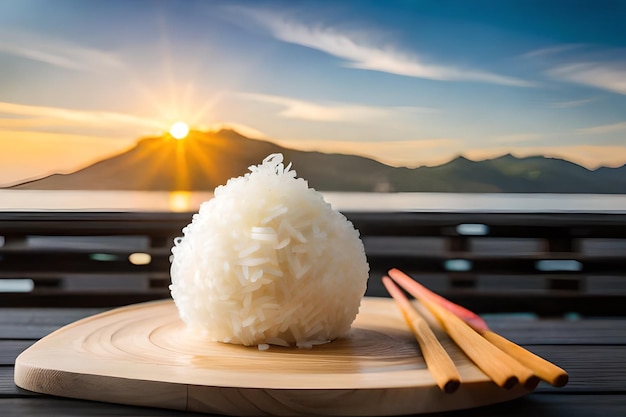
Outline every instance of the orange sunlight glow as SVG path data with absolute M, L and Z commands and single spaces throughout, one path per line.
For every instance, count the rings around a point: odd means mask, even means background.
M 169 209 L 174 212 L 183 212 L 191 210 L 191 192 L 187 191 L 173 191 L 168 194 L 168 201 Z
M 189 128 L 187 124 L 183 122 L 175 122 L 171 127 L 169 131 L 170 135 L 176 139 L 181 140 L 188 136 L 189 130 Z

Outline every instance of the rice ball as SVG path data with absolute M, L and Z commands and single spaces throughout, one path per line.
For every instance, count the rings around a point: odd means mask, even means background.
M 366 289 L 369 270 L 363 245 L 358 232 L 346 218 L 327 203 L 321 194 L 313 189 L 288 166 L 284 167 L 282 154 L 271 154 L 260 165 L 251 167 L 244 176 L 230 179 L 226 184 L 216 188 L 212 199 L 201 204 L 199 211 L 183 230 L 183 236 L 175 240 L 172 250 L 171 281 L 170 290 L 181 317 L 189 329 L 199 332 L 214 341 L 246 345 L 292 345 L 306 347 L 330 341 L 346 334 L 355 318 Z

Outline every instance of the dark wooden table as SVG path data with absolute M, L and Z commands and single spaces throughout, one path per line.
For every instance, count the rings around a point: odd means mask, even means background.
M 565 388 L 556 389 L 542 383 L 536 391 L 520 399 L 500 404 L 469 410 L 441 413 L 446 416 L 548 416 L 553 417 L 626 416 L 626 318 L 549 319 L 534 319 L 504 316 L 487 317 L 492 329 L 511 339 L 568 370 L 570 374 L 570 382 Z M 16 387 L 13 381 L 14 362 L 17 355 L 40 338 L 68 323 L 104 310 L 92 308 L 0 308 L 0 415 L 5 416 L 129 416 L 190 416 L 195 414 L 53 397 L 31 393 Z

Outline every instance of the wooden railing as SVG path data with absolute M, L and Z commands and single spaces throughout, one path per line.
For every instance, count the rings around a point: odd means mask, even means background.
M 574 213 L 345 212 L 360 232 L 365 245 L 371 272 L 367 295 L 386 296 L 379 278 L 391 267 L 403 269 L 437 292 L 480 313 L 505 312 L 526 312 L 547 316 L 568 314 L 626 316 L 626 214 Z M 191 219 L 191 213 L 135 212 L 67 212 L 0 212 L 0 305 L 17 307 L 36 306 L 69 306 L 94 307 L 113 306 L 169 297 L 169 257 L 173 240 Z
M 545 214 L 491 213 L 398 213 L 388 216 L 353 213 L 350 217 L 361 229 L 372 268 L 372 277 L 379 276 L 389 267 L 397 267 L 405 270 L 426 285 L 468 308 L 484 313 L 495 312 L 532 312 L 543 316 L 573 313 L 588 315 L 626 315 L 626 214 L 549 213 Z M 383 291 L 379 279 L 371 279 L 370 290 L 375 294 Z

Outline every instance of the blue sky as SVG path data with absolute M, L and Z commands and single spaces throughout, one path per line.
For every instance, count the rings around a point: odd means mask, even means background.
M 356 1 L 293 1 L 3 0 L 0 4 L 0 185 L 55 172 L 68 172 L 131 146 L 139 137 L 163 132 L 178 119 L 202 130 L 230 126 L 251 137 L 264 138 L 295 148 L 357 153 L 396 165 L 417 166 L 439 164 L 461 154 L 478 160 L 510 152 L 520 156 L 540 154 L 568 159 L 592 168 L 602 165 L 617 166 L 626 163 L 626 10 L 626 1 Z

